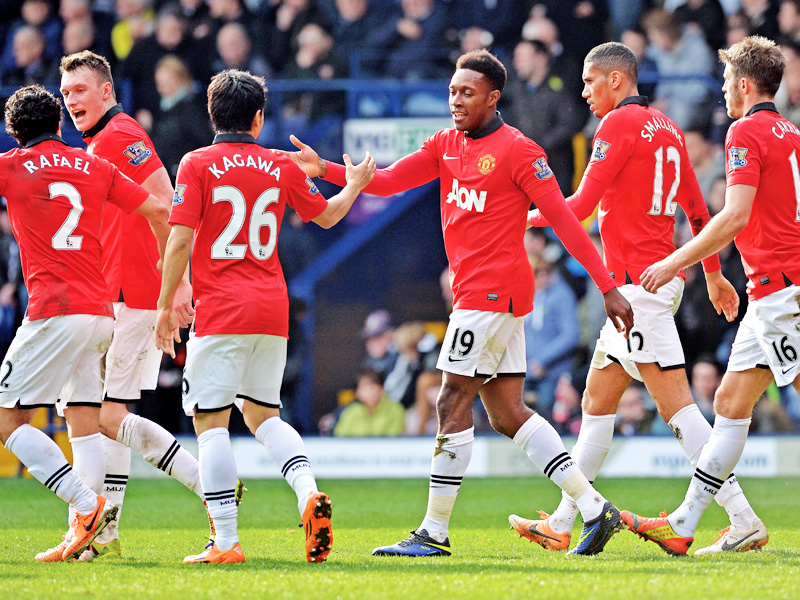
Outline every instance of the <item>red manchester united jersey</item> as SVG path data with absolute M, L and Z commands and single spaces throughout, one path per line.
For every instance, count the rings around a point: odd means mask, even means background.
M 529 205 L 559 188 L 541 148 L 515 128 L 505 125 L 499 115 L 481 130 L 469 134 L 453 129 L 439 131 L 424 142 L 421 148 L 388 168 L 377 171 L 365 192 L 386 195 L 419 186 L 436 178 L 440 178 L 441 216 L 445 247 L 450 266 L 450 281 L 454 295 L 454 308 L 513 313 L 518 317 L 532 310 L 534 290 L 533 274 L 523 244 Z M 587 250 L 594 254 L 595 263 L 589 272 L 604 292 L 614 285 L 586 237 Z M 344 167 L 329 162 L 325 178 L 344 186 Z M 575 223 L 570 235 L 586 235 L 568 209 L 565 217 Z M 563 219 L 556 219 L 556 228 L 563 223 Z
M 261 147 L 248 134 L 217 134 L 213 145 L 188 153 L 181 162 L 178 172 L 170 222 L 195 228 L 195 241 L 192 256 L 193 287 L 196 310 L 194 325 L 197 335 L 222 334 L 267 334 L 288 337 L 288 293 L 277 251 L 279 228 L 287 203 L 307 222 L 319 216 L 327 206 L 327 202 L 301 170 L 288 158 Z
M 115 167 L 104 160 L 68 146 L 56 135 L 46 135 L 33 140 L 23 149 L 12 150 L 0 156 L 0 194 L 6 198 L 12 229 L 19 246 L 24 277 L 29 294 L 28 317 L 33 320 L 68 314 L 84 314 L 113 316 L 106 283 L 101 271 L 101 250 L 100 237 L 106 199 L 127 213 L 136 209 L 148 196 L 147 192 L 119 172 Z
M 687 154 L 682 131 L 660 111 L 649 107 L 645 97 L 629 97 L 602 119 L 595 134 L 592 154 L 585 176 L 594 178 L 607 187 L 601 199 L 598 216 L 605 263 L 618 285 L 640 284 L 640 276 L 646 267 L 670 255 L 676 249 L 672 241 L 677 205 L 684 210 L 696 233 L 709 221 L 710 217 Z M 719 270 L 719 258 L 715 255 L 703 262 L 707 271 Z
M 780 116 L 773 103 L 762 103 L 753 107 L 746 116 L 731 125 L 726 140 L 727 186 L 740 184 L 753 186 L 757 188 L 748 225 L 735 238 L 748 280 L 748 296 L 753 299 L 761 298 L 790 284 L 800 285 L 800 144 L 800 130 L 791 122 Z
M 159 259 L 157 243 L 146 219 L 137 213 L 126 215 L 114 207 L 108 207 L 102 233 L 103 257 L 103 272 L 110 287 L 111 301 L 118 301 L 121 296 L 129 307 L 140 309 L 155 309 L 160 287 L 160 275 L 155 267 Z M 84 134 L 88 152 L 106 159 L 131 179 L 141 185 L 154 171 L 163 166 L 149 137 L 137 122 L 122 111 L 121 104 L 109 110 L 98 123 Z

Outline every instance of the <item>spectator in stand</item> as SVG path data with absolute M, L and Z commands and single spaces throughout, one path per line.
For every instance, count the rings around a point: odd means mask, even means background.
M 509 58 L 516 43 L 520 40 L 521 25 L 524 21 L 526 12 L 526 2 L 518 0 L 473 0 L 466 2 L 462 0 L 452 0 L 450 4 L 451 18 L 459 31 L 463 32 L 472 27 L 477 27 L 489 32 L 494 43 L 493 49 L 501 58 Z M 485 48 L 493 43 L 489 42 Z
M 384 389 L 390 398 L 408 408 L 415 402 L 416 382 L 420 374 L 425 370 L 435 369 L 438 352 L 434 355 L 429 352 L 424 352 L 420 349 L 421 343 L 426 336 L 424 325 L 420 322 L 407 322 L 398 327 L 394 334 L 394 345 L 398 352 L 398 356 L 393 368 L 385 376 Z
M 751 25 L 751 34 L 763 36 L 773 40 L 777 39 L 781 33 L 778 24 L 779 0 L 741 0 L 742 10 L 747 16 Z
M 534 265 L 536 300 L 532 311 L 525 316 L 524 325 L 526 348 L 527 370 L 525 381 L 525 388 L 536 393 L 536 411 L 551 422 L 555 395 L 555 389 L 561 375 L 571 373 L 580 333 L 575 295 L 558 274 L 554 264 L 542 259 Z
M 674 14 L 679 24 L 685 27 L 693 28 L 698 33 L 703 35 L 707 44 L 715 51 L 726 46 L 725 31 L 722 26 L 725 21 L 725 14 L 719 0 L 687 0 L 687 2 L 675 9 Z
M 116 10 L 117 22 L 111 30 L 111 43 L 116 60 L 123 61 L 127 58 L 137 41 L 144 39 L 151 35 L 155 26 L 155 14 L 152 8 L 152 0 L 116 0 Z
M 335 60 L 347 65 L 352 74 L 355 66 L 349 61 L 354 60 L 362 71 L 362 76 L 379 76 L 380 60 L 376 60 L 375 51 L 384 47 L 383 40 L 377 39 L 375 33 L 382 21 L 379 9 L 371 5 L 369 0 L 335 0 L 336 13 L 333 19 L 333 36 L 334 40 L 333 53 Z
M 187 36 L 187 22 L 178 5 L 166 5 L 159 13 L 155 32 L 146 38 L 138 41 L 128 57 L 120 66 L 120 75 L 133 83 L 134 103 L 136 110 L 146 109 L 153 115 L 158 110 L 160 100 L 155 85 L 155 67 L 159 60 L 169 54 L 177 55 L 187 66 L 192 74 L 193 79 L 199 82 L 205 88 L 211 76 L 211 61 L 204 42 Z
M 381 27 L 386 37 L 387 60 L 385 74 L 391 77 L 410 80 L 429 79 L 446 77 L 451 71 L 442 53 L 445 47 L 445 31 L 447 23 L 447 15 L 443 6 L 431 0 L 401 0 L 400 7 L 386 21 Z
M 644 387 L 635 380 L 623 393 L 619 401 L 615 426 L 616 435 L 628 436 L 645 434 L 650 433 L 653 416 L 648 412 Z
M 562 38 L 565 53 L 574 61 L 580 64 L 591 49 L 607 40 L 606 35 L 606 23 L 609 16 L 605 0 L 534 0 L 534 10 L 540 10 L 548 18 L 552 20 L 561 32 L 569 33 Z
M 85 50 L 90 50 L 99 54 L 100 52 L 95 43 L 95 30 L 91 18 L 72 20 L 66 23 L 63 31 L 62 40 L 62 45 L 65 55 L 73 54 Z
M 582 72 L 583 56 L 578 61 L 565 53 L 563 44 L 560 39 L 558 28 L 554 22 L 543 15 L 535 6 L 531 11 L 528 19 L 524 24 L 522 30 L 522 39 L 530 41 L 541 41 L 547 49 L 550 56 L 550 71 L 559 77 L 564 84 L 566 90 L 574 98 L 580 97 L 582 86 Z
M 152 124 L 142 124 L 150 135 L 154 145 L 174 185 L 179 164 L 184 155 L 200 147 L 209 145 L 213 138 L 211 125 L 206 106 L 205 95 L 198 92 L 196 84 L 184 62 L 174 55 L 167 55 L 157 63 L 154 78 L 160 100 L 158 109 L 152 118 Z
M 209 7 L 211 20 L 210 25 L 210 34 L 214 40 L 218 32 L 225 24 L 235 22 L 240 24 L 248 29 L 251 39 L 258 40 L 264 40 L 264 30 L 260 19 L 258 18 L 249 11 L 242 0 L 207 0 Z
M 333 38 L 317 23 L 308 23 L 301 30 L 297 38 L 298 48 L 293 58 L 283 71 L 282 76 L 287 79 L 322 80 L 345 77 L 348 68 L 331 53 L 334 43 Z M 345 97 L 343 92 L 305 92 L 301 93 L 286 94 L 284 106 L 285 116 L 302 115 L 312 122 L 325 115 L 342 115 L 345 109 Z
M 622 33 L 620 41 L 630 48 L 636 58 L 639 72 L 639 80 L 638 87 L 640 94 L 652 99 L 655 94 L 656 82 L 643 83 L 642 73 L 654 74 L 658 74 L 658 68 L 654 60 L 648 57 L 646 53 L 648 44 L 646 34 L 640 29 L 635 29 L 627 29 Z
M 299 48 L 298 37 L 303 27 L 310 23 L 316 23 L 329 32 L 331 28 L 330 18 L 322 8 L 318 6 L 316 0 L 275 0 L 262 3 L 262 12 L 265 12 L 265 19 L 268 32 L 267 57 L 273 70 L 277 72 L 282 71 Z
M 48 63 L 58 61 L 61 55 L 61 46 L 62 24 L 55 14 L 49 0 L 23 0 L 21 8 L 21 17 L 12 23 L 4 39 L 1 70 L 12 70 L 20 65 L 15 64 L 15 59 L 13 46 L 17 31 L 24 27 L 33 27 L 40 33 L 44 41 L 44 55 Z
M 210 35 L 212 27 L 212 19 L 208 3 L 203 0 L 179 0 L 180 9 L 187 22 L 188 31 L 190 36 L 196 39 L 203 39 Z
M 438 420 L 435 405 L 442 383 L 441 372 L 428 370 L 420 374 L 416 384 L 416 395 L 414 404 L 406 411 L 405 424 L 406 435 L 413 436 L 425 436 L 436 435 L 438 431 Z
M 800 125 L 800 43 L 787 40 L 780 48 L 786 64 L 784 75 L 780 87 L 775 97 L 775 104 L 780 114 L 796 125 Z
M 716 63 L 710 49 L 701 35 L 688 30 L 682 31 L 673 14 L 663 10 L 654 10 L 647 14 L 642 23 L 650 43 L 648 55 L 656 62 L 660 75 L 711 75 Z M 659 83 L 656 89 L 655 101 L 650 104 L 665 113 L 682 129 L 687 129 L 695 115 L 706 106 L 710 98 L 710 92 L 706 82 L 693 80 L 686 81 L 664 81 Z
M 539 144 L 547 154 L 549 164 L 553 170 L 562 191 L 567 198 L 573 191 L 572 182 L 574 171 L 574 155 L 572 145 L 572 137 L 580 131 L 588 116 L 584 106 L 579 107 L 565 91 L 562 79 L 550 73 L 548 50 L 542 42 L 522 40 L 514 49 L 513 62 L 516 79 L 508 84 L 506 94 L 511 103 L 505 114 L 508 123 Z
M 405 413 L 403 407 L 389 398 L 384 391 L 382 375 L 373 370 L 363 370 L 358 376 L 354 401 L 343 410 L 333 430 L 333 435 L 339 437 L 359 437 L 398 436 L 403 434 L 405 423 Z
M 780 34 L 779 42 L 782 46 L 787 43 L 795 43 L 800 42 L 800 0 L 783 0 L 780 4 L 778 16 L 777 17 Z
M 33 84 L 52 85 L 57 85 L 60 80 L 57 64 L 45 56 L 45 38 L 37 28 L 30 26 L 23 26 L 16 30 L 13 37 L 13 54 L 14 60 L 13 67 L 4 73 L 2 79 L 2 85 L 19 87 Z
M 237 22 L 228 22 L 219 29 L 216 38 L 216 47 L 219 58 L 213 62 L 213 71 L 217 72 L 227 69 L 237 69 L 249 72 L 257 76 L 267 77 L 270 73 L 270 68 L 266 60 L 259 54 L 253 51 L 253 44 L 246 27 Z
M 375 370 L 385 379 L 386 375 L 392 370 L 399 354 L 393 344 L 394 330 L 390 313 L 383 308 L 370 313 L 366 318 L 360 334 L 365 343 L 366 357 L 362 363 L 362 368 Z
M 729 47 L 734 44 L 739 42 L 751 34 L 751 24 L 749 19 L 743 11 L 738 11 L 729 16 L 726 22 L 726 45 Z
M 110 34 L 111 26 L 108 19 L 99 14 L 100 20 L 106 29 L 99 28 L 94 18 L 89 0 L 60 0 L 59 15 L 64 23 L 64 31 L 62 37 L 62 47 L 64 55 L 68 55 L 81 50 L 88 49 L 105 56 L 111 55 Z M 68 43 L 70 48 L 78 48 L 78 50 L 72 50 L 67 48 Z M 112 69 L 116 65 L 112 64 Z
M 714 418 L 714 412 L 713 407 L 714 395 L 721 382 L 722 369 L 719 363 L 710 355 L 702 355 L 696 361 L 692 367 L 691 372 L 691 388 L 692 394 L 702 414 L 710 424 L 713 424 Z

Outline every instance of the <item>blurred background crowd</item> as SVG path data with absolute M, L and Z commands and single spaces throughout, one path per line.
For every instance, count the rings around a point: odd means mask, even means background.
M 563 192 L 569 196 L 581 176 L 596 123 L 581 97 L 583 57 L 595 44 L 619 39 L 634 51 L 640 66 L 640 91 L 684 129 L 688 152 L 712 215 L 723 208 L 725 190 L 723 144 L 728 125 L 721 93 L 721 67 L 715 52 L 753 33 L 779 41 L 788 65 L 776 102 L 781 113 L 800 127 L 800 0 L 253 0 L 0 0 L 0 98 L 31 82 L 58 88 L 60 56 L 89 48 L 109 58 L 123 107 L 145 127 L 172 178 L 184 153 L 211 142 L 212 133 L 205 109 L 205 87 L 213 73 L 226 68 L 245 69 L 268 79 L 268 122 L 258 141 L 267 147 L 285 147 L 291 131 L 332 159 L 342 154 L 344 123 L 349 119 L 448 117 L 447 81 L 461 52 L 487 47 L 507 65 L 510 79 L 499 104 L 504 119 L 544 147 Z M 301 431 L 340 436 L 387 435 L 430 435 L 436 431 L 435 398 L 442 379 L 434 367 L 451 300 L 441 239 L 436 189 L 428 189 L 422 200 L 393 216 L 389 228 L 357 232 L 391 204 L 363 195 L 346 224 L 331 234 L 306 225 L 288 209 L 279 237 L 279 253 L 292 294 L 289 354 L 282 393 L 286 415 Z M 549 230 L 530 230 L 524 242 L 537 280 L 534 310 L 525 319 L 528 359 L 525 399 L 565 433 L 576 434 L 580 425 L 580 400 L 594 344 L 605 317 L 600 293 Z M 677 317 L 693 391 L 704 415 L 713 420 L 712 402 L 737 326 L 716 315 L 708 299 L 701 269 L 688 268 L 686 291 Z M 27 304 L 18 251 L 3 207 L 0 211 L 0 352 L 9 344 Z M 178 433 L 192 426 L 180 413 L 180 384 L 184 353 L 163 362 L 158 398 L 138 409 Z M 756 410 L 752 429 L 768 433 L 800 431 L 800 399 L 790 387 L 770 389 Z M 621 435 L 669 434 L 645 389 L 632 384 L 621 400 L 616 428 Z M 734 246 L 722 252 L 723 273 L 742 292 L 740 316 L 746 307 L 745 278 Z M 679 246 L 692 236 L 682 212 L 677 219 L 675 241 Z M 479 402 L 475 404 L 476 429 L 490 430 Z M 346 259 L 330 262 L 342 244 L 352 248 Z M 65 121 L 63 134 L 73 144 L 81 140 Z M 601 249 L 592 218 L 585 224 Z M 0 151 L 14 146 L 10 138 L 2 139 Z

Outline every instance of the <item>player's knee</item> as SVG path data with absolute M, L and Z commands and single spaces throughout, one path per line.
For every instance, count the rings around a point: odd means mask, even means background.
M 728 387 L 723 385 L 718 388 L 715 394 L 714 401 L 714 410 L 715 414 L 728 418 L 740 418 L 739 413 L 741 409 L 740 409 L 734 395 Z

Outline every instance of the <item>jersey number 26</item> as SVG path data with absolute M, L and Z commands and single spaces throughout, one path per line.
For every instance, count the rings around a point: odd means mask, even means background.
M 216 259 L 241 259 L 245 257 L 248 245 L 253 256 L 259 260 L 267 260 L 274 252 L 277 240 L 278 224 L 276 214 L 267 210 L 271 204 L 278 202 L 281 188 L 270 188 L 263 192 L 257 199 L 253 206 L 249 219 L 248 244 L 232 244 L 233 240 L 237 237 L 245 222 L 247 211 L 247 204 L 244 196 L 238 188 L 231 186 L 221 186 L 213 189 L 212 194 L 212 203 L 229 202 L 232 206 L 232 213 L 230 221 L 211 247 L 211 258 Z M 265 226 L 269 231 L 269 236 L 266 244 L 261 244 L 261 230 Z

